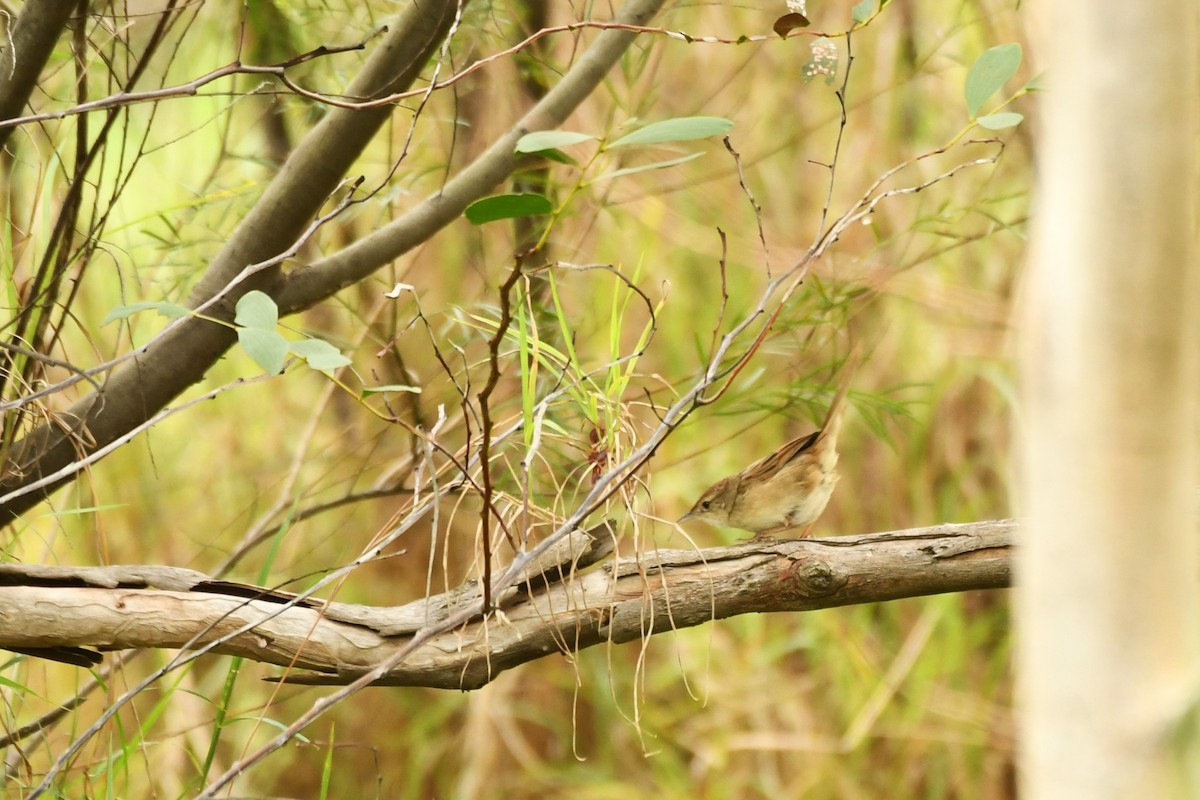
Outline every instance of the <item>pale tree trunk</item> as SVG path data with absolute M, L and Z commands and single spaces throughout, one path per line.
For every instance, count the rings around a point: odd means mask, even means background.
M 1195 726 L 1200 670 L 1200 550 L 1196 426 L 1199 315 L 1196 235 L 1197 32 L 1195 0 L 1160 0 L 1148 3 L 1050 4 L 1043 47 L 1049 52 L 1049 91 L 1042 96 L 1041 177 L 1022 374 L 1028 408 L 1024 448 L 1024 505 L 1028 521 L 1018 570 L 1024 798 L 1164 798 L 1200 796 L 1196 779 L 1200 748 Z

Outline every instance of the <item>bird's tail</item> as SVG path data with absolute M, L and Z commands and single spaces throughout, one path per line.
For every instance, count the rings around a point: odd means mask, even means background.
M 860 363 L 861 352 L 859 345 L 855 345 L 843 363 L 837 387 L 825 418 L 821 426 L 816 444 L 827 442 L 831 445 L 836 446 L 836 441 L 840 430 L 846 396 L 850 382 Z

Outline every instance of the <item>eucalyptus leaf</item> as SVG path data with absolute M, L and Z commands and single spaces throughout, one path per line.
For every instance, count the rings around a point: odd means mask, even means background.
M 666 161 L 654 162 L 654 163 L 620 169 L 598 176 L 592 183 L 608 180 L 618 177 L 654 170 L 669 168 L 701 157 L 704 153 L 694 153 L 686 156 Z
M 256 327 L 242 327 L 238 329 L 239 343 L 254 362 L 268 374 L 276 375 L 282 372 L 284 360 L 289 350 L 289 342 L 275 331 Z
M 809 26 L 810 22 L 804 14 L 800 13 L 788 13 L 778 18 L 773 24 L 772 28 L 775 33 L 782 38 L 787 38 L 787 35 L 793 30 L 804 28 Z
M 555 149 L 595 139 L 592 135 L 579 132 L 551 130 L 534 132 L 524 135 L 518 140 L 515 151 L 519 153 L 534 153 L 544 150 Z
M 979 117 L 975 120 L 977 124 L 984 128 L 991 130 L 999 130 L 1014 127 L 1024 120 L 1024 115 L 1014 112 L 1000 112 Z
M 235 323 L 240 326 L 268 330 L 273 330 L 278 320 L 278 308 L 274 300 L 264 293 L 258 290 L 252 290 L 241 297 L 238 301 L 236 307 Z
M 420 387 L 408 385 L 392 384 L 374 387 L 364 387 L 361 392 L 362 396 L 381 393 L 409 393 L 420 394 L 422 390 Z
M 333 345 L 320 339 L 308 338 L 288 343 L 290 352 L 304 359 L 310 368 L 323 372 L 327 372 L 352 364 L 351 360 L 344 355 Z
M 108 313 L 102 322 L 102 326 L 118 320 L 125 319 L 135 314 L 148 310 L 157 311 L 161 316 L 173 319 L 187 316 L 190 312 L 187 308 L 178 304 L 164 301 L 152 301 L 148 302 L 142 302 L 115 308 Z
M 965 98 L 969 116 L 974 118 L 987 100 L 1000 89 L 1015 73 L 1021 63 L 1022 53 L 1020 45 L 1013 43 L 991 48 L 983 53 L 970 68 L 965 85 Z
M 549 148 L 551 149 L 538 150 L 525 155 L 540 157 L 563 164 L 573 166 L 578 166 L 579 162 L 560 149 Z
M 551 201 L 543 195 L 532 193 L 519 193 L 490 196 L 477 201 L 468 206 L 465 212 L 466 218 L 473 224 L 478 225 L 497 220 L 547 214 L 554 210 Z
M 862 0 L 854 6 L 852 10 L 852 18 L 855 23 L 862 24 L 868 21 L 871 17 L 875 10 L 876 0 Z
M 727 119 L 718 117 L 699 116 L 670 119 L 649 124 L 608 144 L 609 149 L 621 147 L 642 146 L 671 142 L 695 140 L 724 134 L 733 128 L 734 123 Z

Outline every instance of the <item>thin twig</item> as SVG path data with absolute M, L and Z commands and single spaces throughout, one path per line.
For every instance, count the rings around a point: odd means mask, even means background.
M 322 46 L 273 65 L 246 65 L 236 61 L 183 84 L 151 90 L 136 92 L 122 91 L 104 98 L 76 105 L 68 109 L 0 120 L 0 129 L 66 118 L 85 114 L 167 99 L 198 95 L 201 88 L 219 79 L 240 74 L 273 75 L 296 94 L 328 104 L 354 108 L 367 106 L 338 103 L 321 94 L 301 88 L 285 76 L 288 68 L 325 56 L 365 49 L 366 43 L 387 31 L 386 27 L 374 31 L 359 42 L 348 45 Z M 414 92 L 405 96 L 413 96 L 421 92 Z

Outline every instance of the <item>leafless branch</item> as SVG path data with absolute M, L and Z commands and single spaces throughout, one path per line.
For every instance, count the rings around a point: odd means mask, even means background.
M 311 672 L 280 677 L 290 683 L 344 684 L 370 674 L 375 685 L 425 686 L 458 690 L 482 688 L 504 670 L 555 652 L 572 652 L 602 643 L 623 643 L 656 633 L 746 613 L 791 612 L 1010 585 L 1016 523 L 1008 520 L 932 527 L 850 537 L 753 542 L 701 550 L 660 550 L 623 558 L 580 571 L 554 552 L 543 567 L 525 571 L 520 583 L 495 598 L 501 613 L 480 614 L 481 588 L 474 582 L 402 607 L 374 607 L 323 601 L 242 585 L 211 581 L 195 571 L 163 567 L 58 568 L 0 564 L 0 647 L 194 648 L 214 643 L 208 650 Z M 431 629 L 431 622 L 441 630 L 414 649 L 411 642 Z M 402 650 L 408 656 L 375 675 Z M 607 532 L 593 534 L 602 546 Z M 451 629 L 441 623 L 459 620 Z
M 286 74 L 288 68 L 326 56 L 365 49 L 367 42 L 385 32 L 385 28 L 370 34 L 361 41 L 348 45 L 321 46 L 273 65 L 250 65 L 234 62 L 185 83 L 138 92 L 124 91 L 54 112 L 47 112 L 19 117 L 0 117 L 0 131 L 25 125 L 60 119 L 100 111 L 175 98 L 198 95 L 201 88 L 223 78 L 241 74 L 274 76 L 296 94 L 325 103 L 345 107 L 366 107 L 367 104 L 339 103 L 323 95 L 303 88 L 293 82 Z

